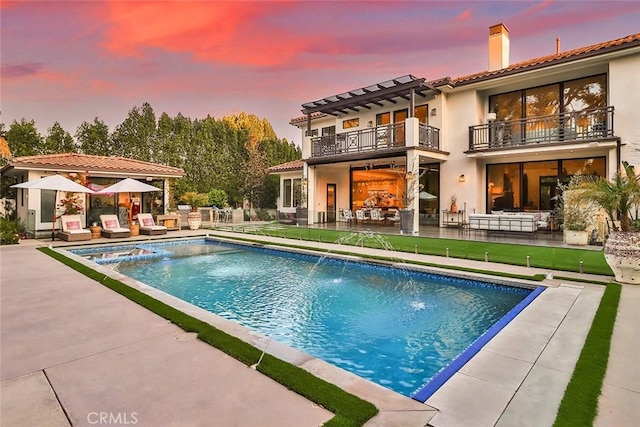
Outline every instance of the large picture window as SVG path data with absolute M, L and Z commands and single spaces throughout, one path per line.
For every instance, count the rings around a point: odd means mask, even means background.
M 558 182 L 567 183 L 572 176 L 578 173 L 606 177 L 605 157 L 596 158 L 570 159 L 530 162 L 487 165 L 487 212 L 494 211 L 547 211 L 555 209 L 558 195 Z
M 562 112 L 570 112 L 607 106 L 606 74 L 602 74 L 579 79 L 526 89 L 490 96 L 489 101 L 489 111 L 496 113 L 497 120 L 502 121 L 516 120 L 527 117 L 534 117 L 558 114 Z

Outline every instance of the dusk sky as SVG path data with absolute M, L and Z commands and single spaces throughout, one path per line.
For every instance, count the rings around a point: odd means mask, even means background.
M 458 1 L 436 2 L 305 1 L 293 2 L 257 1 L 2 1 L 0 5 L 1 21 L 1 122 L 8 126 L 16 119 L 34 120 L 43 137 L 56 120 L 73 136 L 82 121 L 92 122 L 97 116 L 112 130 L 126 118 L 130 109 L 149 101 L 158 118 L 163 111 L 173 117 L 179 112 L 193 119 L 245 112 L 269 119 L 279 137 L 300 144 L 301 133 L 288 123 L 291 118 L 300 116 L 302 103 L 409 74 L 430 80 L 447 76 L 455 77 L 486 70 L 489 26 L 503 22 L 510 31 L 510 63 L 555 53 L 557 36 L 561 39 L 561 50 L 568 50 L 640 32 L 640 2 L 636 1 Z

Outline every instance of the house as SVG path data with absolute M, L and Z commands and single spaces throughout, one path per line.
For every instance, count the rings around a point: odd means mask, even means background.
M 76 196 L 84 209 L 81 215 L 83 227 L 94 222 L 100 222 L 100 214 L 119 214 L 121 224 L 126 224 L 129 220 L 132 210 L 141 212 L 166 213 L 169 201 L 169 179 L 183 177 L 184 171 L 178 168 L 120 157 L 97 156 L 73 153 L 17 157 L 12 159 L 0 171 L 3 178 L 10 177 L 16 184 L 31 181 L 50 175 L 60 174 L 97 191 L 126 178 L 137 179 L 158 187 L 162 191 L 147 193 L 121 193 L 100 195 L 94 194 Z M 46 235 L 59 225 L 52 224 L 56 202 L 56 192 L 51 190 L 25 189 L 17 188 L 15 204 L 18 217 L 26 226 L 29 233 L 36 236 Z M 60 200 L 71 195 L 58 196 L 58 207 L 57 216 L 62 213 L 59 206 Z
M 409 74 L 302 104 L 303 116 L 290 120 L 302 133 L 302 169 L 281 174 L 281 194 L 287 193 L 297 178 L 307 187 L 308 222 L 340 220 L 342 210 L 358 210 L 373 206 L 390 210 L 408 208 L 414 212 L 412 233 L 421 226 L 443 226 L 464 221 L 469 213 L 489 213 L 493 211 L 548 212 L 554 209 L 558 182 L 565 182 L 578 172 L 610 177 L 623 160 L 640 166 L 640 121 L 637 112 L 637 94 L 640 90 L 640 34 L 529 60 L 509 65 L 509 31 L 503 23 L 490 27 L 488 42 L 488 70 L 470 75 L 432 80 Z M 290 196 L 280 197 L 279 209 L 284 212 L 294 207 Z M 406 176 L 419 177 L 420 185 L 406 186 Z

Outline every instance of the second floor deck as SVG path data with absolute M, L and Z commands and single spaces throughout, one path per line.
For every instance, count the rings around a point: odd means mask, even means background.
M 407 134 L 407 129 L 404 122 L 391 124 L 353 131 L 315 137 L 311 138 L 311 157 L 318 157 L 376 151 L 411 146 L 416 146 L 436 150 L 440 150 L 440 134 L 439 129 L 422 123 L 418 124 L 418 130 L 417 141 L 410 141 L 416 138 Z
M 552 115 L 532 117 L 517 120 L 495 121 L 486 124 L 469 127 L 469 152 L 522 148 L 534 145 L 585 142 L 614 137 L 614 106 L 603 107 Z

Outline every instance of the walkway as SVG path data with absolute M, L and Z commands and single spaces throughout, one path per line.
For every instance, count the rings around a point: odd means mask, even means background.
M 145 310 L 35 250 L 29 243 L 0 249 L 2 296 L 2 425 L 70 425 L 88 425 L 103 412 L 130 418 L 135 414 L 139 425 L 209 425 L 213 419 L 217 425 L 319 425 L 331 415 Z M 368 424 L 373 425 L 420 425 L 445 426 L 478 425 L 550 425 L 604 288 L 599 286 L 547 281 L 550 288 L 473 359 L 422 406 L 417 417 L 391 418 L 398 405 L 417 403 L 407 398 L 380 398 L 380 387 L 369 388 L 370 383 L 313 359 L 298 359 L 303 367 L 375 402 L 383 413 Z M 637 368 L 640 318 L 640 287 L 624 286 L 614 337 L 597 426 L 633 426 L 640 417 L 640 372 Z M 402 253 L 402 258 L 426 261 L 487 268 L 485 263 Z M 533 269 L 491 264 L 492 269 L 531 274 Z M 429 411 L 429 405 L 438 409 L 438 413 Z M 191 234 L 181 231 L 171 236 Z

